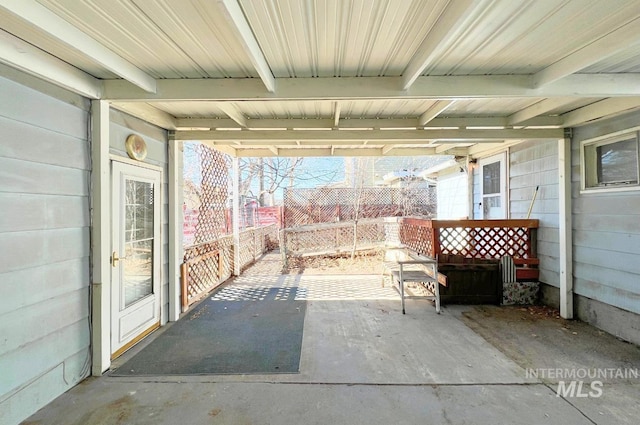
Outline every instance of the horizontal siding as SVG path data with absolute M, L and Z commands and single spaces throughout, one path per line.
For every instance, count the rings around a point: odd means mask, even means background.
M 46 95 L 4 78 L 0 76 L 1 80 L 0 92 L 3 99 L 11 99 L 11 102 L 0 102 L 0 116 L 25 125 L 25 130 L 28 134 L 35 129 L 44 129 L 80 140 L 88 140 L 88 120 L 90 105 L 89 100 L 84 100 L 80 103 L 71 104 Z
M 0 204 L 5 205 L 0 220 L 0 232 L 14 232 L 36 230 L 70 228 L 77 227 L 79 223 L 83 226 L 88 227 L 90 222 L 88 201 L 88 197 L 49 195 L 40 195 L 17 193 L 0 193 Z
M 0 357 L 14 350 L 18 350 L 54 332 L 59 328 L 63 328 L 74 324 L 79 317 L 87 317 L 89 312 L 89 288 L 85 287 L 78 291 L 68 294 L 63 294 L 3 315 L 3 320 L 6 327 L 3 337 L 0 341 Z M 56 321 L 49 320 L 55 316 Z
M 0 179 L 3 183 L 2 192 L 36 194 L 49 194 L 87 197 L 89 192 L 89 171 L 58 166 L 0 157 Z
M 0 102 L 0 237 L 0 367 L 0 415 L 3 423 L 11 424 L 19 422 L 84 378 L 88 373 L 90 333 L 89 328 L 89 188 L 90 148 L 87 140 L 89 111 L 89 102 L 73 95 L 64 96 L 62 100 L 0 77 L 0 94 L 12 102 Z
M 558 164 L 557 141 L 551 141 L 522 143 L 511 148 L 509 163 L 509 183 L 510 219 L 526 218 L 537 186 L 538 192 L 532 206 L 531 218 L 539 220 L 538 239 L 538 257 L 540 261 L 540 281 L 553 286 L 559 286 L 559 211 L 558 188 Z
M 58 229 L 39 231 L 0 233 L 0 251 L 4 253 L 0 258 L 0 270 L 7 272 L 40 266 L 79 258 L 88 257 L 89 249 L 89 228 L 72 228 L 68 229 Z
M 572 144 L 572 185 L 574 241 L 574 293 L 629 311 L 640 314 L 640 237 L 640 192 L 636 191 L 600 193 L 581 193 L 580 145 L 582 141 L 620 131 L 637 126 L 640 121 L 640 113 L 635 112 L 575 129 Z M 610 324 L 615 328 L 615 323 Z
M 88 355 L 88 349 L 85 348 L 79 352 L 67 358 L 64 363 L 57 365 L 40 376 L 39 379 L 24 386 L 21 390 L 2 402 L 0 406 L 0 416 L 3 420 L 3 424 L 16 424 L 21 422 L 25 415 L 25 406 L 43 406 L 54 400 L 60 394 L 62 394 L 74 386 L 78 381 L 82 379 L 83 368 Z
M 7 353 L 2 356 L 3 370 L 3 378 L 0 382 L 0 393 L 7 394 L 13 391 L 19 390 L 22 385 L 36 379 L 41 375 L 63 363 L 70 357 L 83 350 L 87 350 L 89 341 L 89 331 L 86 320 L 80 320 L 68 326 L 60 328 L 42 338 L 20 348 Z M 43 356 L 43 352 L 48 354 Z
M 468 178 L 467 173 L 462 173 L 458 172 L 457 167 L 455 172 L 447 174 L 442 174 L 438 177 L 437 196 L 437 218 L 442 219 L 453 219 L 466 218 L 468 215 Z
M 16 121 L 0 116 L 0 137 L 3 141 L 0 147 L 0 157 L 27 160 L 31 162 L 41 163 L 85 170 L 89 169 L 90 165 L 89 151 L 85 149 L 86 137 L 82 139 L 48 129 L 28 126 L 21 122 Z M 47 140 L 46 144 L 40 143 L 41 140 Z M 83 116 L 83 119 L 87 120 L 89 116 Z
M 19 311 L 25 308 L 60 296 L 64 296 L 83 290 L 87 285 L 87 276 L 89 276 L 89 257 L 83 257 L 70 260 L 43 265 L 6 273 L 0 273 L 0 279 L 2 290 L 2 302 L 0 302 L 0 316 L 13 311 Z

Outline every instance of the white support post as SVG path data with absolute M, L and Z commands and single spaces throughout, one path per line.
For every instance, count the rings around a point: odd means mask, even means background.
M 180 271 L 184 256 L 183 241 L 183 228 L 184 218 L 182 206 L 183 204 L 183 142 L 177 141 L 171 136 L 168 143 L 169 171 L 168 169 L 169 195 L 169 321 L 177 321 L 181 313 L 181 278 Z
M 92 262 L 92 376 L 99 376 L 110 367 L 111 345 L 110 341 L 111 321 L 111 277 L 110 254 L 111 246 L 110 223 L 110 173 L 109 150 L 109 103 L 101 100 L 93 100 L 91 110 L 92 134 L 91 132 L 92 160 L 91 185 L 92 244 L 91 248 Z
M 234 248 L 233 250 L 234 256 L 233 260 L 234 268 L 233 273 L 236 277 L 240 275 L 240 206 L 239 183 L 240 178 L 239 161 L 239 157 L 233 157 L 233 171 L 232 176 L 233 180 L 232 185 L 233 183 L 233 221 L 232 225 L 233 233 L 233 244 Z
M 573 302 L 573 257 L 572 252 L 573 248 L 572 237 L 572 202 L 571 179 L 571 139 L 567 138 L 563 138 L 558 140 L 559 192 L 559 232 L 560 254 L 560 314 L 562 318 L 568 319 L 572 319 L 574 315 Z
M 468 219 L 473 220 L 474 218 L 474 170 L 476 166 L 476 162 L 471 163 L 472 159 L 469 155 L 466 156 L 467 174 L 467 199 Z

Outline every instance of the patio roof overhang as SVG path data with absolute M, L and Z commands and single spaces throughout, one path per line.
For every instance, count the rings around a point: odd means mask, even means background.
M 111 106 L 173 132 L 177 140 L 204 140 L 235 156 L 366 156 L 451 154 L 477 156 L 522 140 L 563 138 L 562 130 L 640 108 L 640 13 L 634 0 L 620 1 L 614 11 L 608 2 L 552 1 L 529 7 L 527 2 L 504 0 L 493 2 L 407 0 L 399 2 L 353 0 L 328 3 L 318 1 L 308 8 L 297 2 L 255 2 L 239 0 L 180 2 L 61 2 L 54 0 L 0 0 L 0 61 L 92 99 L 106 100 Z

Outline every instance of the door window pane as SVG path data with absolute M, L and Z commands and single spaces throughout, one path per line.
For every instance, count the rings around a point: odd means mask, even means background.
M 500 161 L 485 165 L 484 165 L 482 169 L 483 175 L 483 195 L 491 194 L 500 193 Z
M 483 216 L 485 219 L 489 219 L 504 218 L 502 212 L 502 207 L 501 196 L 488 196 L 483 198 Z
M 125 297 L 125 307 L 153 293 L 153 250 L 154 208 L 153 183 L 131 180 L 127 180 L 125 186 L 126 190 L 125 197 L 125 226 L 124 230 L 125 238 L 125 254 L 122 283 Z

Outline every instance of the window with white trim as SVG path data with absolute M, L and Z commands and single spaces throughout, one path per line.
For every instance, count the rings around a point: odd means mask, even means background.
M 607 139 L 583 143 L 583 189 L 587 190 L 594 189 L 637 187 L 639 183 L 639 169 L 640 171 L 638 132 L 633 132 Z

